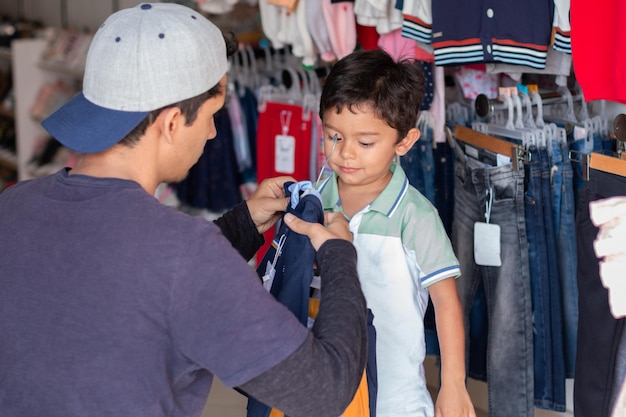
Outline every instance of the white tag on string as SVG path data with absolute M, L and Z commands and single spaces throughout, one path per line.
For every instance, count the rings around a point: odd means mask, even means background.
M 262 278 L 263 283 L 263 287 L 269 292 L 271 289 L 276 270 L 274 266 L 271 261 L 267 261 L 266 269 L 265 273 Z
M 276 271 L 275 267 L 279 257 L 280 257 L 286 239 L 286 235 L 282 234 L 278 242 L 274 239 L 271 246 L 275 246 L 275 252 L 274 257 L 272 261 L 267 261 L 265 273 L 262 278 L 263 287 L 269 292 L 272 286 Z
M 488 197 L 486 204 L 486 209 L 485 214 L 486 222 L 476 222 L 474 225 L 474 260 L 477 265 L 486 266 L 501 266 L 501 230 L 499 225 L 489 223 L 493 198 L 493 191 L 491 188 L 487 191 Z
M 295 139 L 293 136 L 285 135 L 277 135 L 275 139 L 275 171 L 278 173 L 293 174 L 295 170 Z
M 500 225 L 478 222 L 474 223 L 474 260 L 477 265 L 486 266 L 501 266 L 500 247 Z
M 274 169 L 276 173 L 293 174 L 295 171 L 295 148 L 296 142 L 294 137 L 289 134 L 289 129 L 292 113 L 290 110 L 282 110 L 280 113 L 280 119 L 282 134 L 275 136 L 275 158 Z

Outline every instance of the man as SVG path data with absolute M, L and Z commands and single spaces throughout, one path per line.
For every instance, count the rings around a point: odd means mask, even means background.
M 83 154 L 76 166 L 37 180 L 19 182 L 0 196 L 0 416 L 199 416 L 215 374 L 222 381 L 291 416 L 339 416 L 350 401 L 362 376 L 366 357 L 366 308 L 356 274 L 356 255 L 346 221 L 339 216 L 326 217 L 327 228 L 286 215 L 285 220 L 295 232 L 308 235 L 317 253 L 317 265 L 324 278 L 324 300 L 314 326 L 310 331 L 264 290 L 254 270 L 246 262 L 263 243 L 262 234 L 277 220 L 288 203 L 282 189 L 287 177 L 264 180 L 251 198 L 213 223 L 187 215 L 159 203 L 153 196 L 159 183 L 179 181 L 199 158 L 206 142 L 216 136 L 213 115 L 224 105 L 228 53 L 234 51 L 217 28 L 196 11 L 177 4 L 154 3 L 115 12 L 96 32 L 87 57 L 82 93 L 43 122 L 43 126 L 64 145 Z

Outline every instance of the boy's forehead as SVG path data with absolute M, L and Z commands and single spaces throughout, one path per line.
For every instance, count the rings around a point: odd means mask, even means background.
M 361 102 L 359 103 L 344 103 L 336 105 L 331 106 L 327 108 L 322 112 L 325 114 L 343 114 L 344 112 L 348 112 L 354 114 L 373 113 L 375 117 L 378 117 L 375 111 L 373 104 L 366 102 Z

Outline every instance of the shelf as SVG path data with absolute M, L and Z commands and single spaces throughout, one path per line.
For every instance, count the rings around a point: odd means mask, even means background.
M 0 106 L 0 117 L 4 118 L 13 119 L 15 115 L 13 110 L 4 108 L 5 107 Z
M 0 60 L 7 61 L 11 61 L 12 59 L 12 53 L 11 48 L 7 47 L 0 47 Z
M 6 149 L 0 148 L 0 166 L 16 171 L 18 166 L 17 159 L 17 155 L 10 151 Z

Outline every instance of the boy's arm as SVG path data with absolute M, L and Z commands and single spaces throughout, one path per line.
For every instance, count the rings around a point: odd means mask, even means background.
M 430 286 L 429 291 L 435 312 L 436 323 L 441 359 L 441 387 L 436 402 L 435 413 L 436 417 L 476 417 L 475 411 L 466 388 L 464 327 L 461 303 L 457 292 L 455 278 L 446 278 Z

